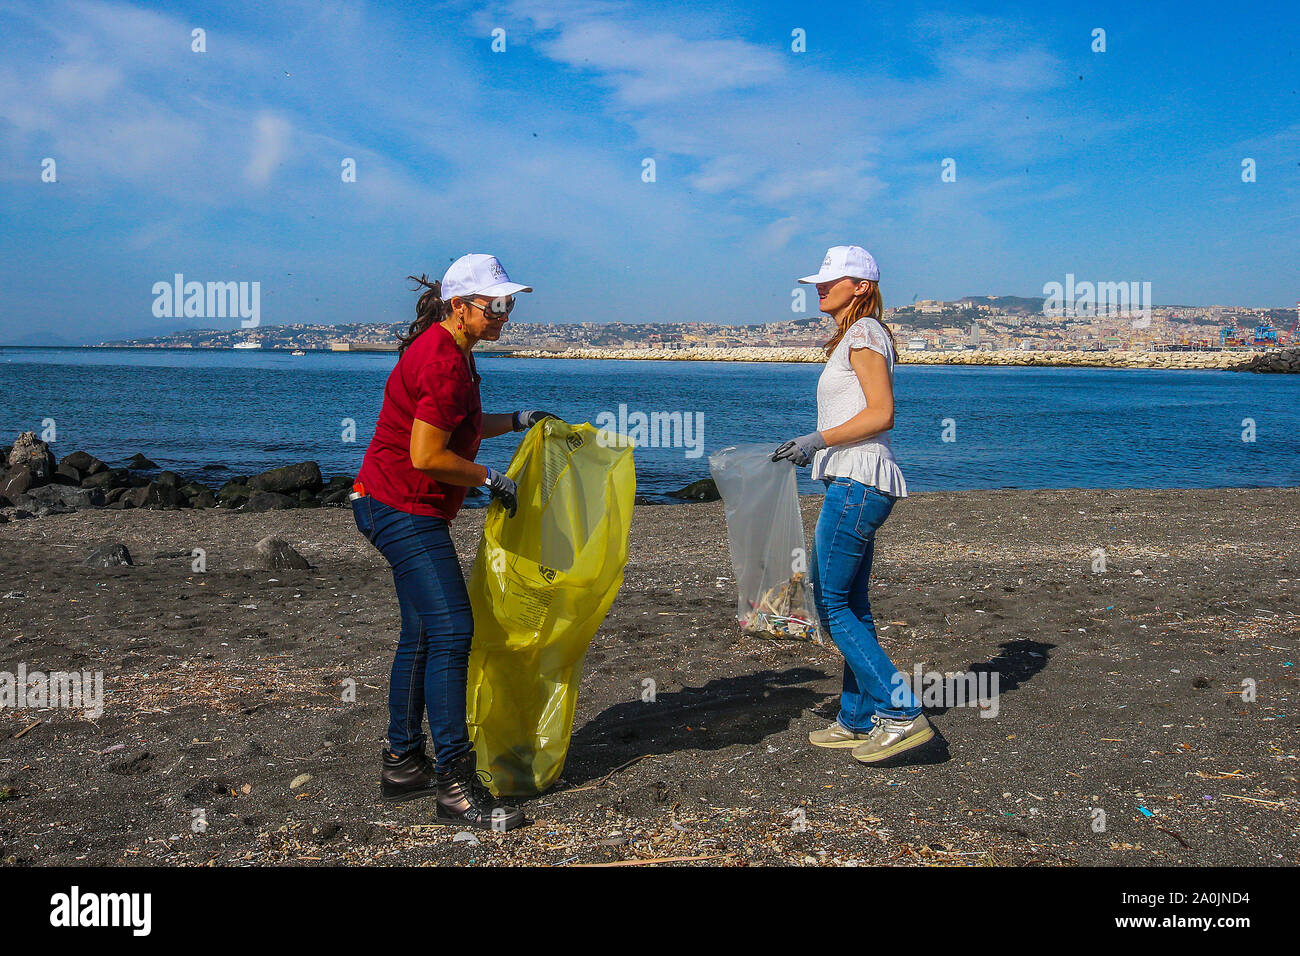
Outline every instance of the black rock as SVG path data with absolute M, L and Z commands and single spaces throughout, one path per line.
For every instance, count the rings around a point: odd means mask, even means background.
M 331 505 L 346 504 L 351 493 L 350 488 L 346 487 L 332 491 L 326 490 L 321 499 L 321 503 L 325 505 Z
M 121 500 L 130 500 L 132 506 L 141 508 L 174 509 L 181 507 L 185 504 L 184 498 L 175 487 L 157 482 L 150 482 L 142 487 L 135 488 Z
M 180 488 L 182 481 L 179 475 L 173 471 L 165 470 L 159 474 L 155 480 L 161 485 L 166 485 L 175 488 Z
M 295 494 L 303 490 L 307 490 L 313 493 L 319 492 L 322 487 L 322 478 L 319 466 L 316 462 L 305 462 L 270 470 L 251 478 L 247 484 L 253 491 L 275 492 L 283 494 Z
M 67 465 L 73 467 L 84 476 L 94 475 L 108 470 L 108 466 L 101 460 L 87 453 L 79 451 L 66 456 L 58 462 L 60 466 Z
M 310 569 L 312 565 L 285 541 L 272 537 L 267 537 L 256 543 L 254 555 L 257 566 L 265 570 Z
M 236 508 L 245 504 L 254 493 L 250 488 L 236 480 L 232 480 L 223 485 L 216 493 L 216 497 L 220 505 L 229 508 Z
M 243 510 L 258 512 L 272 510 L 279 510 L 297 507 L 297 501 L 289 496 L 274 492 L 259 492 L 252 495 L 243 506 Z
M 1293 373 L 1300 372 L 1300 347 L 1286 350 L 1268 353 L 1256 357 L 1251 361 L 1239 367 L 1244 370 L 1269 373 Z
M 159 466 L 138 452 L 129 461 L 126 467 L 132 470 L 150 470 L 157 469 Z
M 694 482 L 676 492 L 667 492 L 669 496 L 681 499 L 699 501 L 713 501 L 720 500 L 720 495 L 712 478 L 705 478 Z
M 83 479 L 82 488 L 99 488 L 106 491 L 110 489 L 125 488 L 130 486 L 130 473 L 125 469 L 112 469 L 94 473 Z
M 37 509 L 36 514 L 39 517 L 45 517 L 50 515 L 73 514 L 78 510 L 74 507 L 56 502 L 48 505 L 44 505 Z
M 215 471 L 219 470 L 226 471 L 230 470 L 226 466 L 219 464 L 208 464 L 203 466 L 201 470 L 208 471 Z
M 64 513 L 63 508 L 73 509 L 82 507 L 101 506 L 105 503 L 105 495 L 98 489 L 83 489 L 79 487 L 60 484 L 50 484 L 31 489 L 27 494 L 28 498 L 42 505 L 58 509 L 51 513 Z
M 131 490 L 129 487 L 118 487 L 110 489 L 105 492 L 105 498 L 107 506 L 114 506 L 114 504 L 130 494 Z
M 209 508 L 216 507 L 218 503 L 217 500 L 211 491 L 205 488 L 193 496 L 191 500 L 191 507 L 196 508 Z
M 51 477 L 52 482 L 65 485 L 80 486 L 83 480 L 83 474 L 77 469 L 72 466 L 65 464 L 59 464 Z
M 11 500 L 19 495 L 24 494 L 37 483 L 30 469 L 25 465 L 19 465 L 9 470 L 4 484 L 0 488 L 0 493 Z
M 82 563 L 87 566 L 105 567 L 124 566 L 129 566 L 133 564 L 130 554 L 126 546 L 120 543 L 102 545 L 93 551 Z

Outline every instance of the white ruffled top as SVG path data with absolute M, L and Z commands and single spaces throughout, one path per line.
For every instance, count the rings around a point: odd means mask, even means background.
M 846 422 L 868 407 L 866 397 L 849 360 L 851 349 L 869 348 L 885 357 L 892 386 L 896 355 L 889 334 L 879 322 L 866 315 L 853 324 L 832 352 L 819 379 L 817 391 L 818 416 L 816 429 L 821 432 Z M 844 477 L 869 485 L 896 497 L 907 497 L 906 482 L 890 448 L 889 431 L 859 441 L 817 451 L 812 462 L 812 479 Z

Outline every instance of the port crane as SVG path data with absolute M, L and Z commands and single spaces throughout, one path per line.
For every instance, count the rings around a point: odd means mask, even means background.
M 1253 344 L 1260 346 L 1278 346 L 1278 330 L 1274 329 L 1266 319 L 1255 328 Z

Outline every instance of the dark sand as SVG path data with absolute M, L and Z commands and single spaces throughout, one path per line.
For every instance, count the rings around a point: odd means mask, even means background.
M 104 670 L 109 703 L 96 723 L 68 711 L 0 711 L 0 860 L 9 864 L 584 863 L 704 856 L 709 864 L 1271 864 L 1300 862 L 1296 703 L 1300 624 L 1300 489 L 1200 491 L 973 492 L 917 495 L 900 505 L 880 536 L 873 599 L 884 642 L 899 666 L 955 671 L 984 666 L 1000 673 L 1002 695 L 995 720 L 963 707 L 929 712 L 944 739 L 891 766 L 862 767 L 845 752 L 812 749 L 805 736 L 834 718 L 841 663 L 834 648 L 740 635 L 720 503 L 637 508 L 625 584 L 589 652 L 569 762 L 559 786 L 525 805 L 533 826 L 454 843 L 458 829 L 429 827 L 427 804 L 379 805 L 377 763 L 387 718 L 385 691 L 398 614 L 388 570 L 340 508 L 244 514 L 225 511 L 94 511 L 0 524 L 0 669 Z M 316 565 L 313 571 L 247 571 L 253 543 L 268 533 L 285 537 Z M 102 541 L 125 542 L 137 566 L 107 570 L 78 565 Z M 453 526 L 466 567 L 473 556 L 484 512 L 466 510 Z M 339 681 L 356 679 L 358 703 L 341 703 Z M 205 548 L 209 571 L 192 573 L 188 551 Z M 1106 548 L 1108 573 L 1091 573 L 1092 550 Z M 657 682 L 657 702 L 640 701 L 644 678 Z M 1258 682 L 1255 703 L 1239 697 L 1244 678 Z M 1092 831 L 1091 809 L 1106 811 L 1106 832 Z M 193 810 L 206 813 L 207 832 L 191 832 Z M 821 499 L 803 499 L 810 531 Z

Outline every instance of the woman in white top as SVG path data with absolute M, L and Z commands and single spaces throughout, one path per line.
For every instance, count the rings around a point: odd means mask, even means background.
M 788 459 L 798 466 L 813 465 L 812 478 L 821 480 L 827 488 L 814 539 L 814 598 L 822 625 L 843 653 L 846 662 L 839 717 L 829 728 L 810 734 L 810 743 L 826 748 L 853 748 L 854 757 L 865 764 L 885 760 L 928 741 L 935 735 L 910 687 L 879 644 L 870 609 L 868 589 L 876 533 L 898 498 L 907 496 L 905 480 L 891 450 L 888 434 L 894 423 L 893 370 L 896 356 L 891 332 L 883 323 L 878 267 L 871 255 L 859 246 L 838 246 L 830 248 L 818 273 L 798 281 L 817 285 L 820 309 L 834 318 L 838 330 L 826 345 L 827 361 L 817 388 L 818 430 L 783 443 L 773 454 L 773 460 Z

